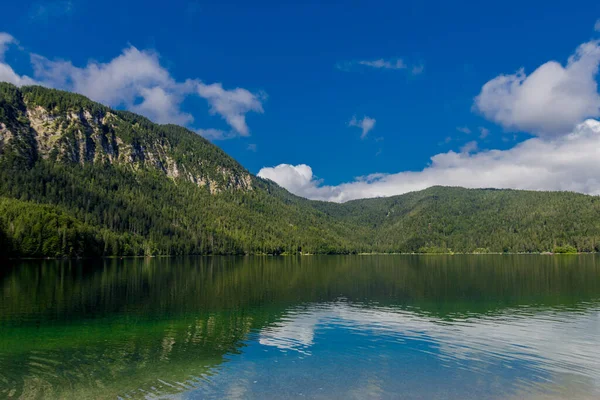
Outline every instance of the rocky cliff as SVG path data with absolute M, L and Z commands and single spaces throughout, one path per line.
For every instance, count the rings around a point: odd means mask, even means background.
M 10 84 L 0 83 L 0 156 L 11 156 L 19 158 L 28 166 L 41 159 L 56 163 L 87 164 L 110 164 L 120 166 L 124 168 L 154 170 L 175 180 L 182 179 L 193 182 L 199 186 L 206 187 L 213 193 L 225 190 L 253 190 L 253 178 L 244 168 L 215 146 L 185 128 L 172 125 L 157 125 L 142 117 L 126 112 L 113 110 L 78 95 L 39 87 L 26 87 L 19 89 Z

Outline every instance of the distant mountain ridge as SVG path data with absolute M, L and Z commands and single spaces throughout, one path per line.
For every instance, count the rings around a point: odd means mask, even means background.
M 219 148 L 193 132 L 175 125 L 159 125 L 133 113 L 113 110 L 76 94 L 35 86 L 18 88 L 10 84 L 0 82 L 0 256 L 25 257 L 55 257 L 214 254 L 266 254 L 396 252 L 542 252 L 568 245 L 579 251 L 600 251 L 600 198 L 567 192 L 541 192 L 433 187 L 423 191 L 385 198 L 357 200 L 341 204 L 312 201 L 295 196 L 273 182 L 256 177 Z

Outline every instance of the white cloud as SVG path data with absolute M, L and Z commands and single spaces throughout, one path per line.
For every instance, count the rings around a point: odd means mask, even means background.
M 381 59 L 374 60 L 370 61 L 371 60 L 366 60 L 358 61 L 358 64 L 363 65 L 374 68 L 381 69 L 406 69 L 407 67 L 403 60 L 398 58 L 398 59 L 389 60 Z
M 249 136 L 249 129 L 246 123 L 245 114 L 251 111 L 259 113 L 264 113 L 261 101 L 264 97 L 264 94 L 254 94 L 243 88 L 238 88 L 231 90 L 225 90 L 220 83 L 206 85 L 200 82 L 197 87 L 198 94 L 207 100 L 211 106 L 211 113 L 221 115 L 234 130 L 242 136 Z
M 31 78 L 26 76 L 22 76 L 16 73 L 11 66 L 4 62 L 4 56 L 10 45 L 17 44 L 16 40 L 13 36 L 9 34 L 4 32 L 0 32 L 0 81 L 8 82 L 19 86 L 36 84 L 35 80 Z
M 0 32 L 0 82 L 8 82 L 18 86 L 27 85 L 35 85 L 36 81 L 27 76 L 18 74 L 13 70 L 11 66 L 4 62 L 4 55 L 8 49 L 9 45 L 17 44 L 17 40 L 11 35 L 5 32 Z
M 313 176 L 312 168 L 308 165 L 302 164 L 294 166 L 287 164 L 281 164 L 275 167 L 266 167 L 261 169 L 257 175 L 262 178 L 271 180 L 295 194 L 310 198 L 317 198 L 321 189 L 319 186 L 321 182 Z
M 194 118 L 189 114 L 183 113 L 180 109 L 183 98 L 193 90 L 194 81 L 187 81 L 183 83 L 177 83 L 166 69 L 161 66 L 158 54 L 150 51 L 141 51 L 131 46 L 124 50 L 121 54 L 107 63 L 90 62 L 83 68 L 74 66 L 70 61 L 53 61 L 39 55 L 31 55 L 35 78 L 47 86 L 63 89 L 80 93 L 96 101 L 115 107 L 123 106 L 132 111 L 140 113 L 159 123 L 174 123 L 179 124 L 192 122 Z
M 594 30 L 597 32 L 600 32 L 600 19 L 598 19 L 595 24 L 594 26 Z
M 249 151 L 256 152 L 257 150 L 257 145 L 253 143 L 249 144 L 248 143 L 247 150 Z
M 556 138 L 533 138 L 525 141 L 508 150 L 489 150 L 473 153 L 452 151 L 435 155 L 431 159 L 431 165 L 420 171 L 407 171 L 394 174 L 373 174 L 358 178 L 354 181 L 334 186 L 323 185 L 321 180 L 314 179 L 311 167 L 304 165 L 295 166 L 283 164 L 273 168 L 264 168 L 259 171 L 259 176 L 273 180 L 293 193 L 307 198 L 330 201 L 342 202 L 354 199 L 390 196 L 423 189 L 436 185 L 457 186 L 472 188 L 484 188 L 488 187 L 539 190 L 566 190 L 598 195 L 600 190 L 600 121 L 588 120 L 581 124 L 570 134 Z
M 467 134 L 471 134 L 472 133 L 471 129 L 465 126 L 466 127 L 457 127 L 456 130 L 463 133 Z
M 262 102 L 267 96 L 261 93 L 254 94 L 244 88 L 224 89 L 221 83 L 206 84 L 196 78 L 178 82 L 160 63 L 159 55 L 154 51 L 141 50 L 131 46 L 124 49 L 120 55 L 105 63 L 91 61 L 84 67 L 75 66 L 69 61 L 56 61 L 37 54 L 30 55 L 34 73 L 34 79 L 16 74 L 8 64 L 0 62 L 0 80 L 20 85 L 38 84 L 79 93 L 101 103 L 114 107 L 122 107 L 141 114 L 158 123 L 171 123 L 188 126 L 195 120 L 191 114 L 182 110 L 182 103 L 188 96 L 198 96 L 208 100 L 210 114 L 219 114 L 233 129 L 228 132 L 217 129 L 196 129 L 201 135 L 215 139 L 224 139 L 239 136 L 249 136 L 249 130 L 244 116 L 250 111 L 263 113 Z M 6 46 L 15 40 L 8 34 L 0 32 L 0 58 Z
M 478 146 L 477 142 L 475 141 L 470 141 L 462 146 L 460 150 L 462 154 L 463 153 L 471 153 L 477 150 Z
M 18 86 L 27 85 L 33 85 L 38 83 L 29 77 L 25 76 L 21 76 L 14 72 L 14 70 L 7 64 L 0 62 L 0 81 L 7 82 L 14 84 Z
M 512 75 L 501 75 L 487 82 L 475 100 L 474 108 L 480 111 L 484 116 L 510 130 L 520 130 L 543 136 L 554 136 L 568 132 L 578 123 L 589 117 L 598 117 L 600 113 L 600 97 L 595 79 L 600 61 L 600 40 L 581 44 L 574 55 L 570 57 L 565 68 L 554 60 L 543 64 L 527 77 L 523 69 Z
M 484 127 L 479 127 L 480 137 L 481 139 L 485 139 L 490 133 L 489 129 L 488 129 Z
M 4 61 L 4 55 L 7 50 L 9 45 L 12 44 L 16 43 L 16 41 L 13 36 L 9 34 L 4 32 L 0 32 L 0 61 Z
M 388 59 L 380 58 L 381 59 L 369 60 L 347 61 L 339 62 L 335 65 L 337 69 L 347 72 L 358 66 L 362 66 L 376 69 L 391 70 L 408 70 L 411 74 L 416 75 L 421 74 L 424 70 L 424 64 L 416 64 L 411 66 L 405 63 L 403 59 L 399 58 Z
M 374 128 L 376 121 L 375 119 L 370 117 L 366 116 L 359 120 L 355 117 L 354 115 L 350 121 L 349 121 L 348 125 L 353 127 L 357 127 L 362 128 L 361 139 L 365 139 L 369 132 Z
M 170 88 L 176 85 L 169 72 L 160 65 L 158 54 L 148 51 L 141 51 L 132 46 L 125 49 L 122 54 L 107 63 L 90 62 L 85 68 L 76 67 L 69 61 L 52 61 L 42 56 L 32 54 L 32 61 L 36 77 L 46 83 L 56 87 L 66 87 L 100 102 L 117 105 L 125 103 L 133 104 L 136 98 L 141 95 L 142 90 L 158 86 L 165 88 Z
M 143 98 L 142 103 L 130 106 L 131 111 L 147 116 L 152 120 L 158 123 L 171 123 L 181 125 L 186 125 L 194 121 L 191 114 L 180 111 L 179 106 L 182 100 L 180 94 L 172 92 L 170 93 L 164 88 L 157 86 L 150 88 L 140 88 L 140 94 Z

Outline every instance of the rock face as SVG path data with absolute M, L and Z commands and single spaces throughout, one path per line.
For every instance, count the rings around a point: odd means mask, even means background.
M 227 190 L 253 190 L 253 177 L 240 165 L 215 146 L 189 130 L 171 125 L 157 125 L 142 117 L 126 112 L 112 110 L 78 95 L 39 87 L 25 87 L 20 89 L 8 84 L 0 83 L 0 157 L 14 154 L 30 165 L 40 160 L 59 163 L 75 164 L 112 165 L 135 170 L 155 170 L 175 180 L 186 180 L 208 188 L 212 194 Z

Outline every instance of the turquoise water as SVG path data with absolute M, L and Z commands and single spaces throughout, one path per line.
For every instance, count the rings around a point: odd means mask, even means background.
M 283 399 L 294 398 L 333 399 L 563 399 L 600 399 L 600 257 L 593 255 L 571 256 L 532 256 L 474 255 L 454 256 L 207 257 L 141 259 L 69 262 L 65 261 L 20 262 L 3 268 L 0 277 L 0 398 L 200 398 Z

